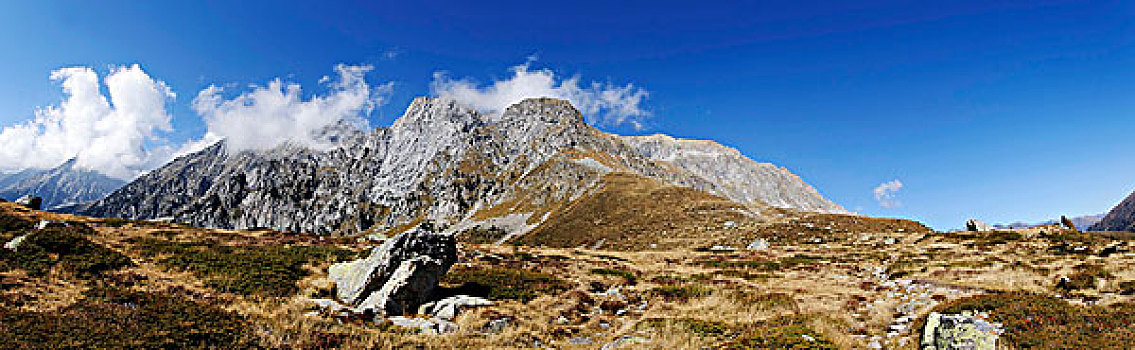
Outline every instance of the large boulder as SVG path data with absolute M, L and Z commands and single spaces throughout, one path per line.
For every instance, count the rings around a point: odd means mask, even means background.
M 414 311 L 429 298 L 436 288 L 439 280 L 457 260 L 457 248 L 453 236 L 436 232 L 432 225 L 424 224 L 393 237 L 374 249 L 367 258 L 333 265 L 329 271 L 329 277 L 336 285 L 337 297 L 346 304 L 354 308 L 356 312 L 370 312 L 387 315 L 399 315 Z
M 993 227 L 987 224 L 980 220 L 976 219 L 970 219 L 966 221 L 966 229 L 969 231 L 978 232 L 989 231 L 993 229 Z
M 925 325 L 920 343 L 922 350 L 994 350 L 999 337 L 1003 332 L 1000 324 L 991 323 L 978 315 L 971 312 L 964 312 L 960 314 L 940 314 L 935 312 L 930 314 Z
M 28 208 L 34 210 L 40 210 L 42 207 L 42 198 L 28 194 L 15 200 L 14 203 Z

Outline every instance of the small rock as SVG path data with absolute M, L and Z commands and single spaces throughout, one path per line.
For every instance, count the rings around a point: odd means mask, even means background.
M 511 318 L 499 318 L 501 319 L 490 320 L 484 327 L 484 331 L 488 333 L 492 333 L 494 334 L 503 332 L 507 327 L 511 325 Z
M 883 243 L 886 245 L 893 245 L 897 243 L 897 239 L 893 237 L 889 237 L 885 239 Z
M 633 335 L 624 335 L 611 342 L 604 345 L 600 350 L 610 350 L 619 348 L 625 345 L 647 343 L 649 342 L 649 339 Z
M 8 242 L 4 244 L 3 248 L 15 251 L 17 251 L 19 246 L 31 233 L 27 233 L 17 237 Z
M 749 244 L 746 248 L 748 250 L 754 250 L 758 251 L 765 250 L 769 249 L 769 243 L 767 239 L 762 238 L 758 238 Z
M 720 252 L 729 252 L 736 251 L 736 248 L 726 246 L 716 245 L 709 248 L 709 251 Z
M 923 349 L 934 349 L 938 350 L 951 349 L 996 349 L 997 339 L 1003 332 L 999 324 L 990 323 L 969 313 L 964 312 L 963 314 L 947 315 L 932 313 L 928 316 L 920 342 Z
M 52 220 L 40 220 L 35 227 L 37 230 L 41 230 L 53 227 L 65 227 L 68 225 L 64 222 Z
M 572 345 L 591 345 L 595 343 L 591 340 L 591 339 L 587 337 L 578 336 L 576 337 L 571 338 L 567 341 Z
M 28 194 L 15 200 L 14 203 L 25 207 L 29 209 L 36 210 L 40 210 L 42 206 L 42 198 Z
M 459 295 L 447 298 L 438 301 L 425 304 L 419 309 L 419 313 L 431 315 L 444 320 L 454 320 L 463 308 L 474 307 L 489 306 L 494 305 L 492 301 L 483 298 L 464 295 Z

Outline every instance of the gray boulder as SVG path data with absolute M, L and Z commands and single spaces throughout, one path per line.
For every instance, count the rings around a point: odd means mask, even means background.
M 436 233 L 432 225 L 424 224 L 393 237 L 379 247 L 375 248 L 367 258 L 333 265 L 329 271 L 329 277 L 336 285 L 337 298 L 358 312 L 370 311 L 390 315 L 400 315 L 415 310 L 430 297 L 436 288 L 439 280 L 457 260 L 456 242 L 451 235 Z
M 989 231 L 993 229 L 993 227 L 977 219 L 970 219 L 966 221 L 966 229 L 969 231 L 976 232 Z
M 1000 324 L 990 323 L 970 312 L 965 312 L 961 314 L 947 315 L 932 313 L 928 316 L 921 339 L 921 350 L 992 350 L 996 349 L 997 340 L 1003 332 Z
M 40 210 L 42 207 L 42 198 L 28 194 L 21 197 L 14 201 L 14 203 L 28 208 L 34 210 Z

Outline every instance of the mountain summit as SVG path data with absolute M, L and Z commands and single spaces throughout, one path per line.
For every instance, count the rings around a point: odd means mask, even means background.
M 1097 231 L 1135 231 L 1135 192 L 1133 192 L 1110 211 L 1097 223 L 1090 228 L 1090 230 Z
M 489 225 L 509 233 L 503 240 L 538 227 L 596 193 L 603 192 L 613 180 L 653 184 L 640 188 L 679 187 L 736 204 L 730 211 L 755 217 L 781 209 L 817 212 L 846 212 L 784 168 L 751 160 L 736 150 L 708 141 L 679 140 L 666 136 L 627 137 L 605 133 L 586 123 L 578 110 L 565 101 L 547 98 L 526 99 L 497 114 L 483 114 L 449 99 L 420 97 L 392 125 L 339 138 L 337 147 L 324 151 L 315 151 L 289 145 L 261 151 L 227 152 L 224 140 L 200 152 L 182 157 L 143 176 L 85 209 L 89 215 L 132 218 L 169 218 L 198 225 L 234 228 L 268 227 L 324 234 L 352 234 L 367 231 L 387 232 L 407 228 L 427 219 L 455 229 Z
M 52 209 L 76 205 L 101 198 L 126 183 L 121 180 L 112 178 L 95 171 L 76 167 L 74 158 L 52 169 L 29 169 L 6 176 L 0 177 L 0 197 L 11 201 L 28 194 L 43 197 L 43 208 Z

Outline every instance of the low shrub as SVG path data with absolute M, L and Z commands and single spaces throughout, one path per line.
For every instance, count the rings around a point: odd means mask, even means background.
M 629 285 L 633 285 L 637 284 L 637 279 L 636 275 L 632 272 L 626 270 L 609 268 L 596 268 L 591 270 L 591 273 L 599 275 L 614 276 L 620 277 Z
M 1074 272 L 1065 279 L 1059 280 L 1055 288 L 1066 291 L 1088 289 L 1092 289 L 1096 287 L 1097 279 L 1104 279 L 1114 277 L 1103 266 L 1092 264 L 1082 264 L 1074 267 Z
M 756 323 L 745 328 L 744 333 L 731 341 L 721 344 L 720 348 L 725 349 L 809 349 L 834 350 L 839 348 L 830 339 L 807 326 L 807 319 L 800 317 L 783 317 Z
M 704 297 L 712 294 L 712 290 L 696 285 L 685 285 L 681 286 L 662 286 L 651 289 L 651 294 L 670 300 L 683 301 L 687 301 L 690 299 Z
M 0 259 L 8 269 L 15 268 L 25 269 L 31 276 L 42 276 L 58 264 L 63 270 L 82 278 L 99 276 L 104 272 L 133 265 L 132 261 L 123 254 L 89 240 L 85 235 L 85 226 L 68 226 L 34 231 L 21 243 L 16 251 L 5 250 L 0 255 Z
M 357 253 L 346 249 L 327 246 L 264 246 L 244 247 L 226 246 L 212 241 L 190 242 L 178 242 L 154 239 L 144 239 L 137 242 L 143 253 L 150 256 L 167 255 L 160 262 L 167 267 L 190 271 L 205 279 L 206 286 L 216 290 L 249 296 L 254 295 L 272 297 L 281 297 L 295 294 L 299 290 L 295 283 L 310 274 L 304 265 L 319 261 L 345 261 L 356 257 Z
M 678 318 L 674 319 L 656 318 L 651 318 L 642 321 L 638 326 L 649 328 L 663 328 L 667 325 L 672 325 L 693 334 L 701 336 L 723 336 L 735 333 L 735 330 L 724 322 L 703 320 L 691 318 Z
M 571 286 L 568 282 L 546 273 L 513 268 L 493 267 L 495 268 L 462 270 L 451 271 L 442 278 L 442 282 L 473 294 L 496 300 L 505 299 L 520 300 L 525 303 L 541 295 L 559 293 L 569 290 Z
M 118 288 L 96 288 L 86 292 L 86 298 L 74 304 L 55 311 L 39 312 L 22 311 L 0 304 L 0 348 L 238 348 L 256 347 L 249 323 L 237 314 L 212 305 L 198 303 L 180 296 L 162 293 L 141 293 Z
M 1107 307 L 1099 306 L 1079 306 L 1055 297 L 1019 292 L 1007 292 L 981 295 L 964 298 L 936 307 L 935 311 L 953 314 L 968 310 L 989 312 L 992 321 L 1002 323 L 1006 332 L 1003 338 L 1010 345 L 1017 348 L 1065 349 L 1121 349 L 1135 343 L 1135 304 L 1118 304 Z

